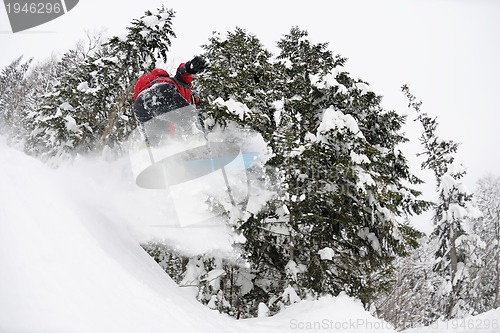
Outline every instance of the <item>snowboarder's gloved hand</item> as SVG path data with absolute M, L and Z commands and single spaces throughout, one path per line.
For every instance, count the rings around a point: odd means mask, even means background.
M 190 74 L 195 74 L 203 72 L 208 66 L 208 64 L 206 60 L 200 56 L 195 56 L 193 59 L 185 63 L 186 72 Z

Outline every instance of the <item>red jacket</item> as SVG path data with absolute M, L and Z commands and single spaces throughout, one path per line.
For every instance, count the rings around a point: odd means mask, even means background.
M 168 72 L 160 68 L 155 68 L 152 72 L 144 74 L 140 77 L 135 85 L 134 90 L 134 102 L 140 93 L 144 90 L 152 86 L 153 84 L 165 82 L 175 85 L 180 94 L 190 103 L 194 104 L 196 102 L 191 89 L 192 80 L 193 80 L 192 74 L 187 73 L 184 67 L 184 63 L 179 65 L 176 75 L 173 79 L 169 76 Z

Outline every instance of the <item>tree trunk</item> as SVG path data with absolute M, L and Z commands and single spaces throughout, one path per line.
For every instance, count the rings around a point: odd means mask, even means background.
M 497 210 L 497 216 L 495 224 L 495 232 L 497 244 L 496 259 L 496 271 L 495 269 L 496 274 L 495 295 L 494 301 L 493 304 L 493 308 L 497 308 L 500 307 L 500 300 L 499 296 L 500 290 L 500 251 L 498 251 L 498 247 L 500 243 L 500 211 L 498 208 Z
M 452 285 L 452 289 L 451 294 L 449 298 L 448 316 L 448 320 L 452 318 L 452 312 L 455 305 L 457 301 L 457 296 L 459 291 L 460 285 L 459 281 L 454 281 L 457 273 L 458 260 L 457 255 L 456 240 L 457 238 L 455 229 L 453 224 L 454 222 L 451 223 L 450 230 L 450 276 Z
M 114 129 L 117 120 L 119 116 L 119 112 L 124 109 L 124 108 L 127 103 L 131 98 L 134 87 L 133 83 L 127 87 L 119 96 L 116 103 L 113 108 L 112 108 L 108 117 L 108 122 L 101 136 L 100 141 L 102 147 L 108 144 L 110 135 Z

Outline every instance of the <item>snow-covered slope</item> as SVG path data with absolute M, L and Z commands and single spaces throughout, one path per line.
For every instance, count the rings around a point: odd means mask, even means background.
M 39 162 L 2 146 L 0 150 L 0 323 L 0 332 L 224 332 L 228 332 L 226 320 L 206 320 L 206 316 L 221 317 L 188 298 L 142 249 L 130 233 L 125 221 L 119 219 L 125 214 L 105 205 L 115 201 L 101 202 L 102 194 L 92 192 L 98 188 L 97 184 L 85 183 L 88 179 L 84 175 L 61 170 L 55 171 L 47 168 Z
M 197 302 L 190 294 L 178 287 L 140 247 L 138 242 L 151 238 L 163 238 L 167 241 L 173 241 L 167 236 L 174 234 L 178 245 L 187 251 L 228 250 L 227 234 L 221 227 L 202 230 L 206 241 L 201 242 L 196 228 L 187 231 L 174 228 L 158 228 L 158 224 L 165 224 L 172 216 L 168 210 L 168 199 L 160 192 L 142 190 L 135 188 L 126 160 L 111 163 L 81 159 L 73 165 L 54 170 L 47 167 L 38 161 L 0 144 L 0 332 L 201 332 L 268 331 L 269 320 L 286 331 L 289 326 L 273 319 L 266 319 L 255 322 L 239 322 L 210 310 Z
M 0 332 L 12 333 L 17 332 L 177 332 L 322 332 L 326 331 L 345 332 L 367 331 L 394 332 L 388 324 L 375 318 L 365 311 L 359 302 L 344 295 L 324 298 L 318 301 L 302 301 L 273 317 L 238 321 L 211 310 L 197 302 L 188 291 L 178 287 L 140 247 L 138 242 L 150 239 L 161 239 L 189 253 L 211 250 L 216 251 L 230 251 L 230 238 L 224 228 L 184 229 L 170 228 L 169 222 L 176 217 L 170 212 L 168 196 L 163 192 L 138 189 L 134 184 L 126 159 L 111 163 L 98 159 L 78 159 L 74 164 L 54 170 L 31 158 L 0 143 Z

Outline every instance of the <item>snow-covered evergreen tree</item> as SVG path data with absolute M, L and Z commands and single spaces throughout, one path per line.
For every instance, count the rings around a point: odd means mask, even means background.
M 500 178 L 491 176 L 487 176 L 479 180 L 474 195 L 474 202 L 483 214 L 481 218 L 471 220 L 471 230 L 466 235 L 475 242 L 456 242 L 457 252 L 462 254 L 461 259 L 467 264 L 466 269 L 467 275 L 461 278 L 461 288 L 455 287 L 455 292 L 458 296 L 457 306 L 453 315 L 458 316 L 469 313 L 478 314 L 499 307 L 500 255 Z M 427 326 L 439 319 L 448 316 L 449 308 L 445 306 L 453 290 L 447 290 L 448 293 L 443 293 L 443 288 L 448 280 L 448 272 L 436 269 L 436 250 L 443 241 L 434 234 L 429 237 L 422 238 L 420 247 L 411 253 L 410 257 L 397 259 L 396 270 L 396 283 L 390 292 L 380 294 L 376 302 L 378 315 L 393 324 L 396 328 L 401 329 L 423 325 Z
M 397 146 L 407 140 L 399 131 L 406 118 L 391 111 L 383 110 L 380 105 L 381 98 L 370 91 L 366 83 L 353 79 L 342 69 L 345 59 L 332 53 L 326 44 L 312 44 L 307 37 L 307 32 L 294 28 L 278 42 L 280 53 L 275 60 L 255 37 L 240 29 L 223 37 L 216 34 L 205 48 L 211 66 L 199 82 L 199 88 L 209 103 L 205 106 L 208 116 L 207 123 L 212 126 L 233 124 L 259 132 L 268 144 L 272 156 L 266 163 L 264 177 L 275 194 L 260 212 L 245 215 L 237 227 L 247 240 L 243 246 L 249 262 L 252 287 L 247 296 L 266 304 L 274 312 L 283 306 L 308 295 L 336 294 L 341 291 L 357 296 L 367 304 L 375 291 L 386 286 L 390 280 L 393 259 L 408 252 L 409 248 L 416 245 L 417 231 L 397 221 L 408 214 L 421 213 L 429 204 L 417 198 L 420 193 L 409 186 L 420 181 L 410 173 L 405 157 Z
M 255 130 L 263 135 L 265 139 L 269 139 L 276 128 L 274 120 L 274 108 L 272 103 L 279 99 L 276 95 L 276 89 L 277 77 L 281 74 L 275 71 L 271 62 L 272 54 L 263 47 L 257 37 L 249 34 L 243 29 L 238 28 L 233 32 L 228 32 L 226 36 L 216 33 L 211 37 L 208 44 L 203 46 L 205 50 L 205 57 L 210 60 L 210 66 L 205 73 L 197 78 L 197 84 L 203 97 L 204 109 L 208 124 L 211 128 L 216 125 L 225 126 L 231 121 L 238 123 Z M 234 109 L 224 107 L 224 102 L 233 101 L 245 105 L 244 112 L 234 112 Z
M 11 141 L 13 136 L 20 131 L 24 132 L 21 122 L 24 114 L 23 110 L 27 93 L 25 77 L 32 60 L 22 63 L 22 57 L 19 57 L 1 71 L 0 76 L 0 133 L 7 134 L 7 135 Z
M 459 145 L 451 140 L 445 140 L 439 137 L 436 132 L 438 123 L 426 113 L 421 111 L 421 102 L 417 102 L 407 86 L 403 86 L 403 91 L 409 100 L 409 104 L 417 113 L 417 118 L 421 123 L 424 129 L 421 138 L 424 149 L 423 153 L 426 158 L 421 167 L 433 170 L 437 183 L 438 199 L 434 207 L 435 212 L 434 217 L 435 228 L 432 236 L 436 241 L 434 269 L 441 278 L 440 284 L 435 292 L 441 301 L 439 305 L 440 312 L 444 318 L 453 318 L 475 311 L 469 302 L 468 292 L 473 289 L 473 280 L 470 272 L 481 263 L 475 252 L 485 246 L 480 237 L 472 231 L 472 222 L 482 214 L 473 202 L 473 195 L 465 187 L 461 179 L 466 173 L 465 168 L 454 160 Z
M 54 85 L 47 90 L 41 97 L 34 113 L 33 122 L 34 129 L 29 135 L 27 139 L 26 151 L 30 154 L 45 158 L 45 156 L 54 156 L 70 152 L 75 146 L 71 143 L 81 137 L 83 132 L 78 127 L 75 120 L 69 112 L 74 110 L 73 105 L 77 106 L 80 101 L 76 96 L 71 96 L 71 89 L 83 74 L 82 65 L 85 55 L 83 55 L 76 50 L 71 50 L 65 54 L 56 66 L 56 72 L 60 74 L 62 78 L 54 77 Z M 59 105 L 54 111 L 51 107 L 51 103 Z M 61 89 L 62 88 L 69 90 L 69 94 Z
M 43 154 L 48 157 L 72 155 L 78 152 L 86 152 L 107 145 L 112 145 L 123 141 L 136 125 L 131 109 L 133 87 L 136 79 L 145 71 L 154 68 L 157 58 L 166 61 L 166 53 L 170 45 L 170 38 L 175 36 L 171 28 L 174 12 L 163 7 L 154 12 L 148 11 L 139 19 L 133 21 L 124 38 L 114 37 L 96 47 L 90 52 L 82 52 L 78 48 L 67 52 L 58 65 L 61 74 L 53 89 L 45 94 L 35 121 L 37 129 L 29 139 L 30 145 L 36 154 Z
M 36 117 L 39 105 L 43 95 L 53 87 L 53 83 L 57 75 L 56 71 L 56 67 L 57 60 L 53 56 L 41 62 L 36 63 L 32 60 L 27 62 L 14 68 L 20 59 L 16 60 L 9 66 L 4 69 L 4 74 L 2 78 L 2 95 L 0 105 L 1 112 L 3 115 L 2 126 L 7 135 L 10 144 L 21 150 L 26 150 L 26 140 L 35 129 L 35 125 L 33 121 Z
M 496 176 L 487 176 L 478 181 L 475 197 L 476 202 L 483 215 L 481 219 L 475 220 L 473 227 L 473 232 L 481 237 L 486 245 L 485 249 L 478 254 L 481 260 L 481 265 L 476 273 L 475 280 L 476 278 L 474 289 L 470 292 L 475 292 L 471 301 L 476 312 L 483 312 L 500 307 L 500 177 Z
M 278 199 L 279 216 L 285 217 L 287 229 L 290 233 L 287 266 L 297 267 L 290 284 L 297 285 L 297 293 L 302 296 L 310 292 L 319 295 L 324 293 L 333 294 L 343 291 L 359 297 L 367 304 L 375 291 L 385 286 L 392 269 L 391 260 L 396 256 L 405 254 L 409 246 L 414 244 L 417 233 L 412 227 L 398 223 L 398 218 L 423 211 L 427 204 L 417 198 L 420 193 L 406 186 L 420 181 L 410 173 L 405 157 L 397 146 L 407 140 L 399 131 L 405 118 L 380 107 L 381 98 L 370 91 L 366 83 L 352 78 L 341 68 L 346 59 L 334 55 L 325 44 L 313 44 L 307 38 L 307 32 L 294 28 L 278 44 L 280 52 L 277 65 L 284 74 L 284 80 L 278 85 L 284 97 L 276 137 L 281 138 L 272 148 L 277 157 L 268 163 L 281 170 L 282 191 Z
M 375 303 L 378 316 L 389 322 L 399 330 L 416 327 L 429 325 L 441 317 L 440 311 L 436 305 L 440 300 L 435 297 L 435 290 L 439 287 L 440 279 L 433 269 L 434 255 L 435 246 L 427 237 L 423 237 L 419 240 L 420 246 L 412 252 L 410 256 L 397 259 L 395 264 L 396 268 L 395 273 L 395 283 L 389 292 L 383 292 L 379 294 Z

